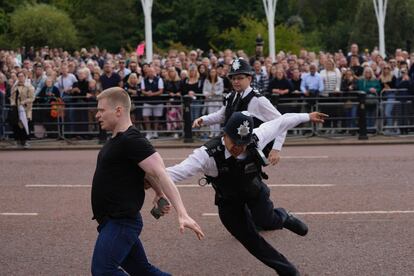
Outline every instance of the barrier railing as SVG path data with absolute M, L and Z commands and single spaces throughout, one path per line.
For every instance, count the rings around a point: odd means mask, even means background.
M 360 91 L 348 92 L 330 92 L 327 97 L 305 97 L 299 93 L 291 97 L 280 97 L 272 94 L 269 98 L 281 113 L 320 111 L 331 115 L 324 125 L 303 124 L 289 131 L 288 136 L 329 136 L 358 135 L 359 139 L 367 139 L 367 133 L 380 134 L 388 134 L 387 130 L 394 130 L 393 134 L 399 134 L 398 130 L 405 130 L 404 134 L 414 128 L 414 93 L 405 89 L 393 90 L 386 90 L 378 96 L 366 97 L 365 93 Z M 160 106 L 148 104 L 145 97 L 132 99 L 134 110 L 131 111 L 131 117 L 134 124 L 145 134 L 151 134 L 155 132 L 165 137 L 184 138 L 184 142 L 192 142 L 194 134 L 200 138 L 217 135 L 221 131 L 220 124 L 217 128 L 205 127 L 198 129 L 192 129 L 192 120 L 206 113 L 207 108 L 220 108 L 224 105 L 222 99 L 205 99 L 202 94 L 198 94 L 196 99 L 188 96 L 172 98 L 164 95 L 157 103 L 162 105 L 162 116 L 143 116 L 144 109 L 154 111 Z M 106 137 L 100 129 L 95 118 L 96 100 L 73 96 L 70 102 L 53 104 L 59 111 L 56 116 L 51 117 L 52 107 L 51 103 L 35 103 L 33 107 L 33 114 L 34 134 L 37 139 L 46 137 L 63 139 L 80 136 L 81 138 Z M 7 138 L 12 133 L 6 119 L 9 108 L 4 97 L 0 100 L 1 107 L 0 114 L 0 138 Z

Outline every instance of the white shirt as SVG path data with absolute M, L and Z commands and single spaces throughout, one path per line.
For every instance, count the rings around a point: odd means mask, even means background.
M 202 147 L 195 149 L 192 154 L 187 157 L 184 161 L 174 166 L 167 168 L 167 171 L 174 182 L 182 181 L 199 173 L 214 177 L 218 177 L 218 172 L 214 157 L 210 157 L 206 151 L 206 147 L 202 145 Z M 280 117 L 262 124 L 259 128 L 254 128 L 253 133 L 258 137 L 258 148 L 262 149 L 277 136 L 281 133 L 285 132 L 289 129 L 294 127 L 301 123 L 306 122 L 310 120 L 309 114 L 305 113 L 287 113 Z M 225 151 L 225 159 L 229 158 L 231 155 L 226 148 Z M 243 160 L 246 156 L 245 152 L 236 158 Z M 224 144 L 223 139 L 222 142 Z
M 247 111 L 254 117 L 264 122 L 267 122 L 276 118 L 280 118 L 281 114 L 270 102 L 266 97 L 253 97 L 250 101 L 248 105 Z M 222 106 L 218 111 L 201 117 L 204 125 L 209 125 L 218 124 L 224 122 L 225 118 L 225 114 L 226 106 Z M 273 149 L 280 151 L 285 140 L 286 136 L 286 131 L 280 134 L 276 137 L 274 142 Z M 241 97 L 244 98 L 253 90 L 250 86 L 244 91 L 243 90 Z M 229 94 L 227 97 L 231 96 Z

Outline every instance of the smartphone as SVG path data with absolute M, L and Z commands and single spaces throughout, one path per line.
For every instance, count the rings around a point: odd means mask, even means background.
M 152 216 L 156 219 L 159 219 L 162 215 L 162 211 L 161 211 L 165 206 L 171 204 L 164 198 L 160 198 L 157 203 L 159 208 L 153 207 L 150 212 Z

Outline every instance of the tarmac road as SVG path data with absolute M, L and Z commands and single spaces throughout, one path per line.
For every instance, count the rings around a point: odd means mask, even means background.
M 271 196 L 276 205 L 297 213 L 309 225 L 310 231 L 306 237 L 300 237 L 286 230 L 263 232 L 263 236 L 299 268 L 303 275 L 414 275 L 414 180 L 414 145 L 363 145 L 359 146 L 336 146 L 288 147 L 283 150 L 280 165 L 265 168 L 270 177 L 267 183 L 271 185 Z M 90 186 L 96 162 L 97 150 L 84 151 L 14 151 L 0 152 L 0 275 L 89 275 L 91 255 L 96 237 L 96 222 L 91 220 L 90 195 Z M 200 242 L 190 231 L 180 236 L 174 213 L 157 221 L 150 216 L 152 196 L 150 191 L 142 211 L 145 226 L 141 237 L 151 262 L 174 275 L 275 275 L 273 271 L 252 257 L 222 226 L 216 214 L 212 188 L 191 186 L 197 184 L 198 176 L 180 184 L 180 191 L 189 212 L 202 227 L 207 238 Z M 190 153 L 191 149 L 159 149 L 167 165 L 173 165 Z

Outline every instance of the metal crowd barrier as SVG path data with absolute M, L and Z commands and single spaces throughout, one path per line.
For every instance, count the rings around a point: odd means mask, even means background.
M 384 92 L 380 95 L 373 97 L 367 97 L 363 91 L 329 93 L 327 97 L 304 97 L 300 92 L 291 97 L 280 97 L 272 94 L 269 99 L 281 113 L 318 111 L 330 114 L 330 118 L 322 125 L 303 124 L 289 131 L 288 136 L 331 136 L 358 135 L 359 139 L 367 139 L 367 133 L 382 134 L 388 134 L 390 129 L 395 134 L 399 134 L 403 130 L 414 130 L 414 96 L 412 91 L 394 89 Z M 171 100 L 166 94 L 158 103 L 163 104 L 162 116 L 150 118 L 151 126 L 148 130 L 143 115 L 144 104 L 150 103 L 144 97 L 133 99 L 134 110 L 130 112 L 134 124 L 145 134 L 157 131 L 161 136 L 175 138 L 182 137 L 185 142 L 191 142 L 194 136 L 206 139 L 219 133 L 221 128 L 204 127 L 200 129 L 192 129 L 192 121 L 205 113 L 208 108 L 220 109 L 223 105 L 222 99 L 205 99 L 202 94 L 196 94 L 197 98 L 185 96 Z M 80 136 L 82 139 L 96 137 L 103 135 L 95 119 L 96 107 L 97 102 L 80 97 L 72 97 L 72 101 L 64 103 L 64 111 L 55 118 L 44 119 L 50 112 L 51 104 L 34 104 L 33 113 L 34 135 L 40 139 L 46 137 L 62 139 Z M 9 108 L 3 96 L 1 100 L 0 121 L 0 138 L 6 138 L 12 133 L 6 119 Z M 156 104 L 144 107 L 152 109 L 157 108 Z M 158 123 L 159 129 L 153 129 L 153 123 Z

